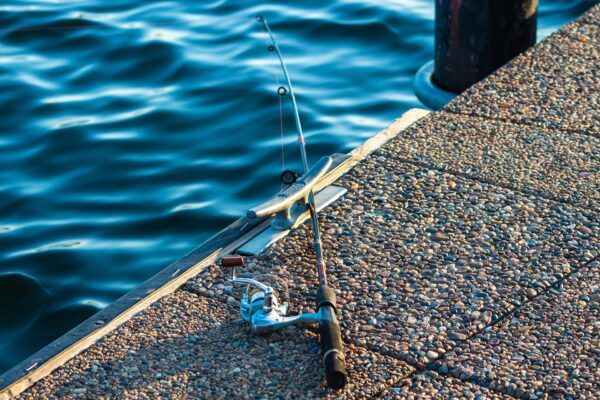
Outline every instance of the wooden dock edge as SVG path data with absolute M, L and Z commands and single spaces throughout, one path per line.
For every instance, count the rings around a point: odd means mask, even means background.
M 163 297 L 174 292 L 182 285 L 223 256 L 233 252 L 268 226 L 270 219 L 250 220 L 245 217 L 239 219 L 206 241 L 197 248 L 146 281 L 141 286 L 126 294 L 110 305 L 0 376 L 0 400 L 6 400 L 18 395 L 88 348 L 140 312 Z M 315 185 L 318 191 L 334 182 L 351 169 L 362 160 L 416 121 L 430 112 L 422 109 L 410 109 L 386 128 L 349 153 L 342 155 L 338 154 L 334 158 L 334 164 L 327 174 Z

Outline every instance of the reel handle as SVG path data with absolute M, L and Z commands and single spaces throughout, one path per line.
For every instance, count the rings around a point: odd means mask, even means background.
M 245 262 L 243 257 L 242 256 L 234 255 L 228 255 L 230 256 L 225 256 L 221 258 L 221 266 L 227 268 L 245 267 Z
M 225 256 L 221 258 L 221 266 L 230 270 L 232 279 L 236 280 L 236 268 L 240 267 L 241 268 L 245 267 L 245 261 L 243 257 L 238 255 L 228 255 L 230 256 Z
M 329 387 L 336 390 L 344 387 L 347 382 L 347 375 L 343 344 L 341 337 L 341 330 L 336 315 L 335 307 L 336 299 L 335 294 L 332 289 L 327 286 L 320 286 L 317 293 L 317 312 L 320 313 L 319 327 L 321 343 L 326 379 Z
M 272 296 L 274 292 L 272 288 L 254 279 L 248 278 L 239 277 L 229 278 L 229 282 L 247 285 L 251 285 L 255 287 L 264 292 L 267 294 L 267 292 Z

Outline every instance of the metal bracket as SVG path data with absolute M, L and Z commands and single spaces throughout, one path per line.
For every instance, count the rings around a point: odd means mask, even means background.
M 283 230 L 277 230 L 272 225 L 268 227 L 252 239 L 236 250 L 237 254 L 256 256 L 260 254 L 276 242 L 289 234 L 292 229 L 300 225 L 311 216 L 307 209 L 298 217 L 293 225 L 289 229 Z M 338 186 L 330 185 L 314 195 L 316 210 L 320 211 L 344 195 L 348 191 L 344 188 Z
M 275 230 L 284 231 L 292 228 L 301 215 L 308 210 L 308 197 L 314 186 L 325 174 L 329 169 L 333 161 L 331 157 L 327 156 L 322 158 L 303 176 L 299 180 L 264 203 L 251 209 L 247 212 L 247 216 L 253 219 L 268 216 L 275 214 L 275 218 L 272 220 L 271 225 Z
M 329 170 L 333 163 L 332 157 L 327 156 L 322 158 L 303 176 L 299 180 L 264 203 L 251 209 L 247 213 L 247 218 L 256 218 L 267 217 L 275 214 L 270 226 L 235 251 L 239 254 L 258 256 L 274 243 L 289 234 L 290 230 L 297 227 L 310 217 L 308 206 L 308 197 L 316 184 Z M 315 208 L 318 212 L 339 198 L 347 192 L 345 188 L 331 185 L 314 194 Z

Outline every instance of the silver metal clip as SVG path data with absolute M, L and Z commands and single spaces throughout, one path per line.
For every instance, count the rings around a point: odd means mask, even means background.
M 308 196 L 317 182 L 326 174 L 332 163 L 332 158 L 327 156 L 320 159 L 308 172 L 292 185 L 282 191 L 266 202 L 249 210 L 246 215 L 250 218 L 258 218 L 268 216 L 275 214 L 275 218 L 272 220 L 271 225 L 275 230 L 280 231 L 291 229 L 296 223 L 300 216 L 308 210 Z

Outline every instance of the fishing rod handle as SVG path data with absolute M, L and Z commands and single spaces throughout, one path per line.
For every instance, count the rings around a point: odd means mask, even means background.
M 319 327 L 323 361 L 327 383 L 332 389 L 341 389 L 346 385 L 347 379 L 346 365 L 340 327 L 336 315 L 336 298 L 335 294 L 331 288 L 327 286 L 320 286 L 317 292 L 316 300 L 317 304 L 317 311 L 320 315 Z

